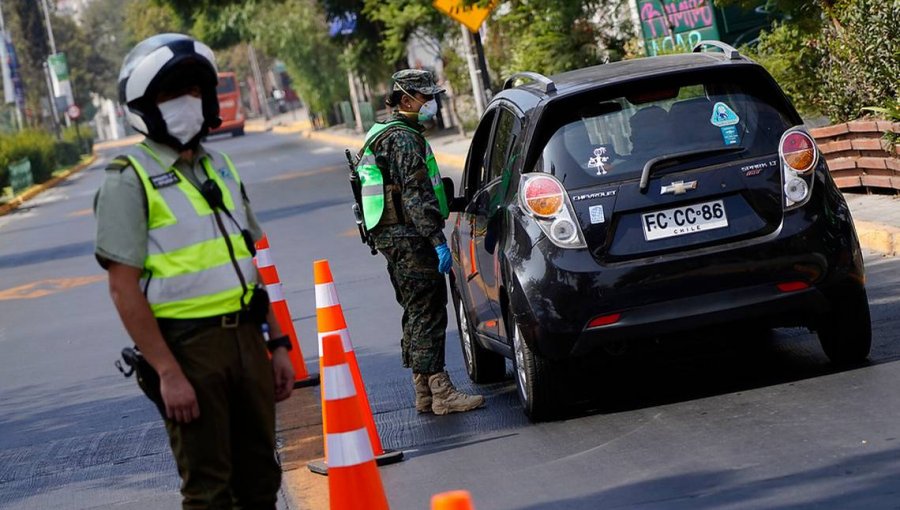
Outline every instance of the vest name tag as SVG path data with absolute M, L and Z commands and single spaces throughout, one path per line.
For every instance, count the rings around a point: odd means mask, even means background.
M 151 183 L 155 189 L 158 189 L 169 186 L 174 185 L 180 182 L 180 178 L 174 171 L 170 171 L 170 172 L 163 174 L 150 177 Z

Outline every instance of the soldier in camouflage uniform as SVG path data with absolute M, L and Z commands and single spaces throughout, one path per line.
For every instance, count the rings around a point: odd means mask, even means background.
M 429 121 L 437 109 L 433 97 L 442 91 L 434 82 L 430 72 L 410 69 L 395 73 L 393 92 L 386 102 L 394 111 L 386 124 L 402 122 L 403 126 L 384 129 L 371 146 L 385 183 L 384 212 L 379 222 L 371 231 L 376 247 L 386 258 L 388 271 L 398 302 L 403 307 L 401 348 L 404 367 L 412 368 L 417 412 L 433 412 L 438 415 L 468 411 L 483 405 L 485 399 L 479 395 L 467 395 L 456 390 L 445 371 L 445 330 L 447 323 L 447 292 L 444 274 L 450 270 L 450 254 L 443 231 L 445 217 L 436 192 L 443 193 L 443 189 L 436 189 L 433 180 L 441 181 L 435 163 L 426 164 L 428 145 L 421 133 L 425 128 L 419 123 Z

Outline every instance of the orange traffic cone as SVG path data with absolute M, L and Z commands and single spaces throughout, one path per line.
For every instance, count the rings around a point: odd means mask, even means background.
M 323 360 L 322 364 L 324 408 L 330 419 L 324 426 L 327 448 L 327 461 L 329 469 L 329 497 L 331 510 L 387 510 L 389 507 L 367 432 L 360 411 L 350 366 L 347 362 L 340 335 L 329 335 L 322 339 Z
M 271 308 L 282 331 L 289 336 L 292 346 L 289 355 L 295 374 L 294 388 L 317 385 L 319 384 L 319 377 L 317 373 L 309 374 L 306 368 L 303 356 L 283 290 L 276 268 L 271 256 L 269 243 L 266 234 L 262 239 L 256 243 L 257 252 L 254 260 L 261 275 L 271 302 Z
M 320 363 L 320 372 L 323 371 L 323 337 L 330 335 L 336 335 L 340 337 L 347 362 L 350 368 L 361 412 L 378 465 L 384 465 L 394 463 L 403 459 L 403 452 L 383 449 L 373 417 L 355 354 L 333 280 L 332 274 L 327 260 L 316 260 L 314 264 L 314 277 L 316 300 Z M 327 474 L 327 466 L 318 461 L 307 463 L 310 470 L 319 474 Z M 327 427 L 327 422 L 330 418 L 325 411 L 324 396 L 323 394 L 323 422 Z M 326 459 L 328 452 L 328 446 L 326 442 Z
M 432 497 L 431 502 L 431 510 L 475 510 L 474 506 L 472 502 L 470 492 L 463 490 L 457 490 L 437 494 Z

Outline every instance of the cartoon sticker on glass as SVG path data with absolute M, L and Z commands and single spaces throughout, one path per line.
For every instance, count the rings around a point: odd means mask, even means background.
M 598 147 L 593 150 L 594 156 L 589 159 L 588 164 L 588 168 L 596 168 L 597 170 L 596 176 L 606 175 L 608 172 L 607 165 L 610 159 L 607 155 L 607 151 L 606 147 Z

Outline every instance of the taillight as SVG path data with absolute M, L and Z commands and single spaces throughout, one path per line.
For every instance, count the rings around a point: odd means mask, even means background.
M 812 171 L 818 162 L 818 150 L 811 136 L 800 127 L 794 127 L 784 133 L 779 144 L 779 153 L 781 160 L 784 187 L 783 191 L 785 202 L 785 209 L 797 208 L 807 202 L 811 194 L 813 182 Z
M 621 318 L 621 313 L 615 313 L 613 314 L 605 315 L 596 317 L 591 320 L 588 324 L 586 329 L 588 329 L 605 326 L 617 323 Z
M 548 176 L 540 176 L 528 180 L 523 187 L 523 196 L 525 204 L 532 214 L 538 216 L 547 218 L 555 215 L 559 212 L 563 205 L 563 198 L 564 190 L 557 180 Z
M 520 184 L 519 200 L 523 210 L 534 219 L 546 236 L 557 246 L 563 248 L 585 248 L 586 244 L 579 226 L 576 222 L 573 208 L 561 183 L 553 176 L 542 173 L 525 173 Z
M 802 174 L 809 172 L 813 167 L 816 162 L 816 147 L 810 136 L 800 131 L 793 131 L 787 133 L 783 138 L 781 142 L 781 152 L 786 165 L 793 170 Z

